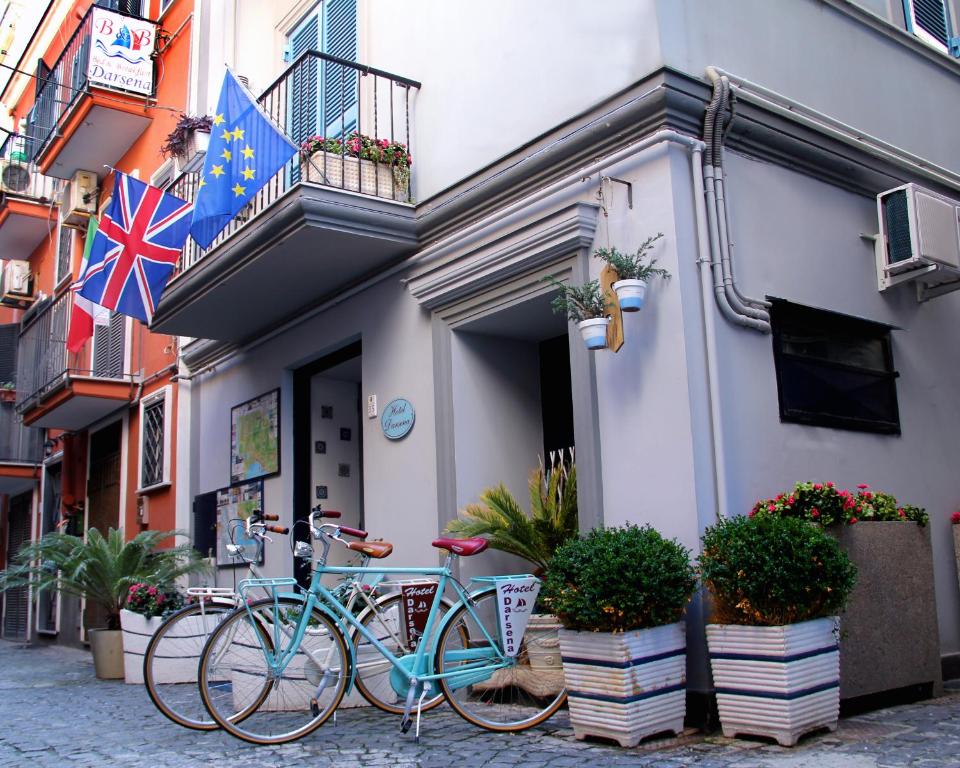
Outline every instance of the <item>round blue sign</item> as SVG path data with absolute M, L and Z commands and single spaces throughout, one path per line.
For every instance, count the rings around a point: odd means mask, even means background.
M 410 432 L 414 425 L 415 413 L 413 406 L 407 399 L 397 398 L 386 405 L 381 416 L 381 427 L 384 434 L 388 439 L 397 440 L 403 438 Z

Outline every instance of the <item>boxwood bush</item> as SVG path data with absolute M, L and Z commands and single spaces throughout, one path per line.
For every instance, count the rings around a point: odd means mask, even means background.
M 689 551 L 675 541 L 665 539 L 651 527 L 630 526 L 592 530 L 585 538 L 568 541 L 558 549 L 549 564 L 542 591 L 549 607 L 566 628 L 584 631 L 619 632 L 668 624 L 679 620 L 695 588 L 696 582 Z
M 714 598 L 714 621 L 718 623 L 775 626 L 834 615 L 842 609 L 855 583 L 856 569 L 834 539 L 814 524 L 801 519 L 764 515 L 738 517 L 722 521 L 705 531 L 699 564 L 703 582 Z

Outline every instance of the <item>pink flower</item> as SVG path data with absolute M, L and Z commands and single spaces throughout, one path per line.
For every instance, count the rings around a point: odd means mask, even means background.
M 819 483 L 817 483 L 813 485 L 814 490 L 820 491 L 823 489 L 823 485 Z
M 851 517 L 848 522 L 851 525 L 856 524 L 858 521 L 856 517 Z
M 869 500 L 873 500 L 873 496 L 872 492 L 866 491 L 863 495 L 865 499 Z
M 147 593 L 151 596 L 155 596 L 157 593 L 157 589 L 152 586 L 147 589 Z
M 898 515 L 902 518 L 906 516 L 906 514 L 903 508 L 898 508 L 897 513 L 898 511 Z M 960 515 L 960 513 L 955 513 L 955 515 Z M 958 520 L 960 520 L 960 517 L 958 517 Z
M 957 511 L 953 512 L 950 519 L 953 524 L 960 524 L 960 511 Z
M 817 519 L 820 517 L 820 513 L 818 509 L 816 507 L 812 508 L 810 514 L 812 518 Z
M 795 498 L 792 494 L 788 497 L 787 502 L 788 505 L 793 505 L 795 502 Z
M 165 598 L 164 599 L 164 595 L 160 594 L 156 597 L 156 601 L 158 605 L 163 603 Z
M 860 483 L 857 487 L 862 490 L 866 489 L 870 487 L 868 484 Z
M 852 498 L 848 498 L 844 503 L 843 507 L 845 508 L 843 509 L 851 509 L 855 507 L 856 505 Z
M 829 480 L 826 484 L 827 489 L 828 488 L 832 488 L 834 487 L 834 483 L 830 481 Z
M 775 504 L 772 503 L 767 506 L 768 511 L 772 512 L 776 510 Z
M 755 517 L 756 513 L 756 511 L 757 510 L 753 509 L 748 513 L 748 517 L 751 518 Z

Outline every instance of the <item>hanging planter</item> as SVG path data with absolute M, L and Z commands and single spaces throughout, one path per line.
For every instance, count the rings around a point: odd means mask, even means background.
M 208 116 L 189 116 L 181 113 L 181 117 L 161 147 L 161 153 L 165 156 L 177 157 L 180 162 L 182 172 L 195 172 L 201 169 L 209 143 L 212 126 L 212 118 Z
M 643 307 L 648 280 L 657 277 L 667 279 L 671 276 L 668 271 L 656 266 L 657 260 L 645 261 L 645 254 L 653 248 L 654 243 L 664 236 L 661 232 L 644 241 L 635 253 L 629 254 L 621 252 L 615 248 L 599 249 L 594 252 L 594 257 L 606 262 L 617 274 L 620 279 L 612 284 L 622 312 L 637 312 Z
M 593 318 L 581 321 L 577 324 L 583 339 L 588 350 L 597 350 L 607 348 L 607 328 L 611 320 L 605 316 L 601 318 Z
M 607 328 L 610 322 L 607 312 L 609 303 L 608 297 L 602 290 L 598 280 L 592 280 L 580 286 L 571 286 L 556 280 L 550 275 L 544 280 L 559 289 L 559 293 L 550 304 L 556 314 L 566 314 L 569 320 L 577 324 L 588 350 L 603 349 L 607 347 Z
M 612 287 L 616 294 L 621 311 L 626 312 L 635 312 L 640 310 L 643 306 L 647 285 L 646 280 L 632 279 L 626 279 L 614 282 Z

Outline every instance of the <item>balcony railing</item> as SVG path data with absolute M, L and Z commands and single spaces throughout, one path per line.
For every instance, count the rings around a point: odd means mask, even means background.
M 40 172 L 28 158 L 26 150 L 29 138 L 18 134 L 10 134 L 0 147 L 0 204 L 7 199 L 22 199 L 44 203 L 58 200 L 63 184 L 62 180 L 46 176 Z
M 27 314 L 20 333 L 17 367 L 17 411 L 22 414 L 37 405 L 49 394 L 59 389 L 73 377 L 89 377 L 118 380 L 130 380 L 131 376 L 125 373 L 124 367 L 122 324 L 116 329 L 104 326 L 102 335 L 95 332 L 92 368 L 70 368 L 66 344 L 72 307 L 73 291 L 67 290 L 55 299 L 45 299 Z M 122 322 L 122 316 L 115 316 L 115 320 Z
M 299 146 L 316 135 L 338 140 L 345 147 L 353 134 L 403 144 L 411 155 L 411 130 L 412 92 L 421 88 L 418 82 L 316 51 L 306 51 L 258 98 L 259 104 L 276 125 L 282 128 L 289 139 Z M 352 155 L 348 153 L 321 152 L 311 156 L 303 151 L 294 156 L 254 197 L 246 207 L 213 242 L 208 250 L 212 250 L 247 223 L 255 219 L 298 183 L 308 182 L 373 196 L 406 202 L 412 201 L 410 180 L 385 163 L 374 163 Z M 189 201 L 194 201 L 200 179 L 200 173 L 181 174 L 170 187 L 171 193 Z M 185 271 L 201 260 L 206 253 L 189 239 L 180 260 L 179 271 Z
M 39 463 L 43 457 L 43 430 L 23 426 L 20 416 L 16 412 L 13 402 L 0 402 L 0 463 Z
M 93 34 L 93 20 L 95 12 L 106 9 L 125 17 L 139 21 L 147 21 L 140 17 L 127 14 L 120 10 L 118 4 L 98 3 L 90 8 L 69 40 L 38 91 L 28 130 L 30 138 L 27 147 L 28 158 L 35 160 L 60 133 L 63 124 L 75 105 L 88 90 L 90 84 L 88 76 Z M 98 87 L 108 87 L 112 90 L 125 90 L 114 85 L 104 86 L 98 83 Z M 155 77 L 153 83 L 149 97 L 155 94 Z M 136 95 L 147 97 L 138 91 Z

